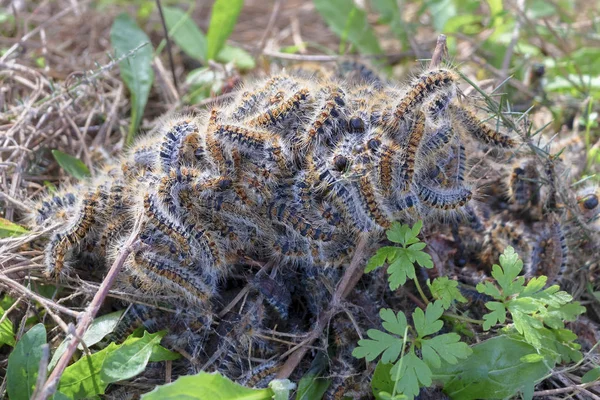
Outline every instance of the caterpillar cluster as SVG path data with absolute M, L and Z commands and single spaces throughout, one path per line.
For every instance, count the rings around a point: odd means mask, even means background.
M 60 214 L 67 222 L 52 235 L 46 249 L 46 272 L 53 277 L 65 273 L 83 252 L 90 250 L 99 262 L 110 262 L 137 220 L 141 218 L 140 244 L 127 260 L 126 271 L 141 292 L 171 294 L 191 304 L 207 307 L 233 266 L 247 258 L 309 268 L 342 265 L 349 261 L 358 233 L 371 232 L 376 239 L 395 221 L 450 219 L 467 213 L 475 188 L 464 174 L 472 141 L 501 149 L 514 147 L 517 140 L 486 125 L 455 99 L 458 75 L 450 69 L 441 68 L 425 71 L 404 88 L 377 82 L 321 81 L 283 74 L 249 85 L 233 102 L 213 109 L 204 116 L 166 118 L 155 131 L 137 142 L 119 162 L 106 166 L 94 181 L 41 200 L 31 220 L 37 225 L 49 224 Z
M 448 67 L 427 70 L 402 87 L 380 80 L 371 72 L 351 65 L 343 80 L 329 75 L 320 78 L 308 71 L 273 76 L 242 88 L 234 99 L 200 115 L 165 118 L 154 131 L 139 139 L 120 159 L 104 166 L 90 182 L 68 187 L 37 202 L 29 219 L 31 227 L 45 227 L 62 222 L 48 239 L 45 252 L 45 271 L 50 277 L 67 277 L 74 268 L 101 271 L 112 263 L 135 229 L 138 237 L 118 281 L 120 290 L 176 307 L 175 314 L 165 314 L 152 307 L 140 305 L 130 307 L 113 338 L 125 336 L 140 325 L 152 331 L 169 326 L 169 345 L 188 354 L 195 370 L 203 366 L 252 385 L 262 386 L 281 362 L 277 357 L 287 350 L 281 344 L 266 340 L 262 330 L 270 324 L 293 331 L 324 311 L 343 271 L 339 267 L 350 263 L 359 234 L 370 232 L 370 247 L 378 247 L 392 222 L 412 223 L 418 220 L 440 225 L 477 220 L 479 188 L 467 172 L 476 151 L 494 149 L 494 154 L 513 154 L 519 142 L 514 135 L 492 129 L 457 99 L 458 74 Z M 331 365 L 330 373 L 338 379 L 327 395 L 332 398 L 363 390 L 361 380 L 354 385 L 341 385 L 342 378 L 355 374 L 347 354 L 337 354 L 341 366 Z M 251 292 L 237 314 L 231 312 L 221 320 L 213 310 L 239 294 L 239 280 L 250 275 L 246 282 Z M 266 273 L 247 274 L 255 265 L 275 265 L 280 276 Z M 263 362 L 249 363 L 249 357 Z

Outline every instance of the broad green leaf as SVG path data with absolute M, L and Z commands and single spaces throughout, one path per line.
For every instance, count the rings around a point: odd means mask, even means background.
M 152 334 L 145 332 L 143 338 L 129 338 L 117 349 L 108 355 L 102 366 L 101 375 L 103 381 L 109 383 L 131 378 L 143 372 L 151 357 L 154 346 L 158 344 L 166 332 L 159 332 Z
M 528 354 L 524 356 L 521 357 L 520 360 L 525 363 L 535 363 L 543 360 L 546 358 L 542 355 L 537 353 L 531 353 L 533 354 Z
M 398 391 L 404 394 L 411 398 L 419 393 L 419 388 L 422 386 L 427 387 L 432 384 L 432 373 L 430 368 L 424 361 L 417 357 L 413 351 L 403 356 L 402 360 L 396 362 L 390 372 L 390 377 L 400 376 L 397 386 Z M 398 368 L 400 368 L 399 374 L 398 372 Z
M 172 351 L 165 348 L 159 344 L 155 344 L 152 349 L 151 356 L 150 354 L 149 362 L 155 362 L 171 360 L 176 360 L 181 358 L 181 354 Z
M 185 376 L 181 377 L 172 383 L 157 387 L 152 392 L 142 395 L 142 400 L 191 400 L 195 399 L 202 400 L 271 400 L 274 392 L 270 389 L 249 389 L 235 383 L 217 373 L 210 374 L 205 372 L 192 376 Z
M 154 80 L 154 73 L 152 67 L 153 49 L 149 38 L 137 25 L 135 21 L 125 13 L 121 13 L 115 20 L 110 31 L 111 44 L 115 52 L 116 57 L 119 58 L 128 54 L 133 50 L 137 49 L 135 54 L 129 56 L 119 63 L 121 77 L 128 88 L 130 92 L 131 100 L 131 122 L 126 142 L 127 144 L 131 144 L 141 122 L 150 91 Z
M 77 158 L 65 153 L 58 150 L 52 150 L 52 154 L 55 159 L 62 168 L 69 174 L 77 179 L 81 180 L 91 176 L 90 172 L 88 168 L 82 161 Z
M 444 383 L 444 391 L 450 398 L 458 400 L 492 399 L 509 398 L 515 395 L 518 391 L 527 390 L 528 386 L 542 380 L 554 364 L 549 358 L 543 361 L 528 363 L 522 363 L 521 357 L 537 352 L 530 344 L 506 335 L 500 335 L 472 347 L 473 354 L 467 358 L 454 365 L 442 363 L 441 368 L 433 368 L 433 379 Z
M 383 321 L 382 325 L 387 331 L 403 337 L 405 330 L 407 326 L 407 320 L 405 314 L 401 311 L 396 314 L 393 310 L 389 309 L 380 309 L 380 316 Z
M 372 271 L 384 265 L 387 260 L 391 260 L 395 257 L 397 252 L 399 249 L 395 247 L 385 246 L 378 249 L 375 255 L 372 256 L 367 263 L 365 271 L 367 273 Z
M 12 347 L 16 346 L 15 345 L 15 341 L 14 330 L 13 324 L 7 316 L 0 325 L 0 346 L 6 344 Z M 4 317 L 5 310 L 0 306 L 0 318 Z
M 46 331 L 43 324 L 37 324 L 24 334 L 16 344 L 13 350 L 8 357 L 8 362 L 6 374 L 6 387 L 10 400 L 29 400 L 34 392 L 40 363 L 42 356 L 42 348 L 47 342 Z
M 243 70 L 250 70 L 255 68 L 256 64 L 250 53 L 241 48 L 225 45 L 222 50 L 218 53 L 217 57 L 217 61 L 224 63 L 228 63 L 232 62 L 238 69 Z
M 427 284 L 434 299 L 440 301 L 443 308 L 447 310 L 454 301 L 466 303 L 467 299 L 463 296 L 458 288 L 458 282 L 447 277 L 438 277 L 431 283 L 427 279 Z
M 121 346 L 111 343 L 109 346 L 99 351 L 88 356 L 84 355 L 77 361 L 65 369 L 58 386 L 58 391 L 74 400 L 87 398 L 96 396 L 104 393 L 109 383 L 103 380 L 101 374 L 103 364 L 106 358 Z
M 584 384 L 599 380 L 600 380 L 600 367 L 597 367 L 592 369 L 586 373 L 584 375 L 581 379 L 581 382 Z
M 357 48 L 362 54 L 380 54 L 381 52 L 377 37 L 368 22 L 365 12 L 357 7 L 352 0 L 313 0 L 317 10 L 334 33 L 341 37 L 345 38 Z
M 490 328 L 498 323 L 504 323 L 506 319 L 506 310 L 504 304 L 499 302 L 493 302 L 489 301 L 491 302 L 486 302 L 485 306 L 493 312 L 488 313 L 483 316 L 484 321 L 483 328 L 485 330 L 489 330 Z
M 298 383 L 298 389 L 296 395 L 295 400 L 304 400 L 321 399 L 326 391 L 331 381 L 332 380 L 319 377 L 321 375 L 328 365 L 328 359 L 324 353 L 320 351 L 314 359 L 309 369 L 300 380 Z
M 190 57 L 200 61 L 206 61 L 207 47 L 205 35 L 197 26 L 195 22 L 190 18 L 189 14 L 176 7 L 163 7 L 165 20 L 169 33 L 176 44 Z
M 117 325 L 124 311 L 121 310 L 95 318 L 83 336 L 82 339 L 88 348 L 101 341 L 104 337 L 112 332 Z M 83 351 L 83 346 L 79 343 L 78 348 Z
M 373 394 L 378 400 L 383 398 L 380 395 L 381 392 L 388 393 L 392 393 L 394 385 L 394 381 L 390 374 L 393 364 L 386 364 L 379 361 L 376 367 L 371 381 L 371 385 Z
M 441 365 L 441 359 L 451 364 L 456 364 L 459 359 L 464 359 L 472 354 L 472 349 L 465 343 L 460 341 L 460 336 L 455 333 L 449 333 L 447 334 L 439 335 L 429 339 L 422 340 L 422 351 L 423 359 L 430 367 L 439 368 Z
M 368 361 L 372 361 L 381 354 L 381 360 L 385 363 L 394 363 L 398 358 L 402 349 L 403 341 L 397 337 L 375 329 L 368 329 L 367 334 L 370 339 L 362 339 L 358 341 L 358 346 L 353 350 L 352 355 L 357 358 L 364 358 Z
M 207 34 L 207 59 L 215 59 L 225 44 L 226 41 L 233 31 L 244 2 L 241 0 L 216 0 L 212 9 L 210 22 Z
M 430 335 L 439 331 L 443 326 L 443 322 L 439 319 L 443 313 L 443 307 L 439 302 L 428 304 L 425 313 L 422 309 L 418 308 L 413 312 L 413 320 L 414 326 L 420 338 Z

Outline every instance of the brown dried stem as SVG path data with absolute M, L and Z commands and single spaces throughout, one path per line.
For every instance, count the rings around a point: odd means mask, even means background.
M 76 328 L 74 336 L 69 343 L 66 351 L 61 357 L 50 375 L 43 389 L 35 399 L 38 400 L 45 400 L 54 394 L 56 390 L 61 377 L 69 363 L 76 350 L 81 338 L 88 328 L 99 310 L 110 289 L 117 277 L 129 255 L 139 243 L 137 238 L 140 224 L 138 219 L 136 226 L 123 248 L 115 260 L 97 292 L 91 302 L 83 313 Z
M 430 62 L 429 68 L 435 68 L 439 66 L 443 58 L 447 53 L 448 49 L 447 48 L 446 35 L 440 34 L 437 39 L 437 43 Z

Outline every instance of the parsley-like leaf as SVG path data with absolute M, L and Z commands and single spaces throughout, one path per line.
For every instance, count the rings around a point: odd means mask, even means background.
M 357 358 L 364 358 L 368 361 L 372 361 L 381 354 L 382 356 L 381 360 L 385 363 L 394 363 L 398 358 L 401 352 L 403 341 L 397 337 L 375 329 L 370 329 L 366 332 L 370 339 L 365 339 L 359 340 L 358 345 L 353 351 L 352 355 Z
M 422 351 L 423 359 L 430 367 L 439 368 L 441 365 L 441 361 L 440 357 L 450 364 L 456 364 L 459 359 L 463 359 L 469 356 L 472 352 L 471 348 L 465 343 L 460 341 L 460 336 L 455 333 L 449 333 L 422 340 Z
M 428 303 L 425 313 L 418 307 L 413 313 L 413 320 L 415 328 L 420 338 L 430 335 L 439 331 L 443 326 L 443 322 L 439 319 L 443 313 L 443 308 L 441 304 L 437 302 L 433 303 Z
M 485 330 L 489 330 L 493 326 L 498 323 L 504 323 L 506 319 L 506 310 L 504 304 L 499 302 L 487 302 L 485 305 L 488 309 L 492 311 L 492 313 L 485 314 L 483 317 L 484 321 L 483 328 Z
M 384 265 L 386 261 L 394 259 L 399 248 L 390 246 L 385 246 L 378 249 L 375 255 L 372 256 L 367 263 L 365 271 L 367 273 L 372 271 Z
M 380 309 L 380 316 L 384 322 L 382 324 L 385 329 L 390 332 L 398 335 L 403 338 L 405 330 L 407 326 L 407 320 L 405 314 L 402 312 L 398 312 L 396 315 L 393 310 L 389 309 Z
M 397 384 L 397 389 L 402 393 L 412 398 L 418 394 L 420 386 L 429 387 L 432 383 L 432 373 L 430 368 L 424 361 L 417 357 L 414 351 L 411 351 L 395 364 L 390 373 L 391 377 L 400 376 L 400 379 Z M 398 369 L 400 367 L 399 375 L 397 375 Z
M 467 299 L 463 296 L 458 288 L 458 282 L 445 276 L 436 278 L 431 284 L 429 280 L 426 281 L 428 286 L 434 299 L 440 301 L 443 308 L 448 309 L 454 300 L 455 301 L 466 303 Z
M 414 265 L 409 258 L 405 249 L 399 249 L 394 260 L 389 266 L 387 271 L 389 275 L 389 286 L 392 291 L 396 290 L 400 286 L 404 284 L 408 278 L 412 279 L 416 278 Z

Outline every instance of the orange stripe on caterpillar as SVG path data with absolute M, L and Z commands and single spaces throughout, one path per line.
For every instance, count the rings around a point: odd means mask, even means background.
M 64 230 L 55 234 L 49 243 L 45 251 L 46 267 L 46 273 L 55 276 L 60 274 L 64 267 L 67 252 L 85 238 L 85 237 L 92 228 L 96 221 L 98 213 L 100 194 L 100 188 L 96 188 L 95 191 L 86 193 L 83 199 L 76 219 Z

